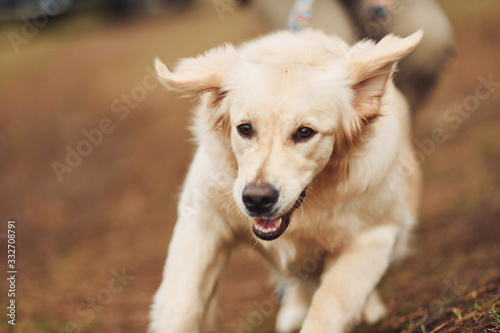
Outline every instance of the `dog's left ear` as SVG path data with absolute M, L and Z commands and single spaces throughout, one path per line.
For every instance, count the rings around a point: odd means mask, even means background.
M 400 38 L 391 34 L 385 37 L 376 44 L 369 40 L 362 41 L 353 46 L 346 54 L 345 61 L 345 67 L 348 72 L 348 79 L 354 91 L 353 107 L 361 117 L 364 123 L 368 123 L 379 115 L 379 111 L 381 104 L 381 100 L 384 94 L 389 80 L 394 72 L 397 62 L 410 53 L 419 43 L 423 35 L 422 30 L 420 30 L 405 38 Z

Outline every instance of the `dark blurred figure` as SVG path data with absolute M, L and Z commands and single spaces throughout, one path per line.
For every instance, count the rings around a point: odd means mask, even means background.
M 31 19 L 41 15 L 54 17 L 61 14 L 69 10 L 74 4 L 74 0 L 0 0 L 0 21 L 10 21 L 24 19 Z
M 124 17 L 125 18 L 133 16 L 143 12 L 145 8 L 145 0 L 109 0 L 110 9 L 120 17 Z
M 173 7 L 176 9 L 184 9 L 188 7 L 195 2 L 193 0 L 108 0 L 110 4 L 112 12 L 116 14 L 122 18 L 127 18 L 136 16 L 146 11 L 149 6 L 156 6 L 156 7 L 165 5 L 166 6 Z
M 187 7 L 195 1 L 193 0 L 104 0 L 100 1 L 96 0 L 0 0 L 0 21 L 30 20 L 34 19 L 38 16 L 42 16 L 52 18 L 57 17 L 71 10 L 87 9 L 98 10 L 107 10 L 114 16 L 121 19 L 137 17 L 145 13 L 148 8 L 157 7 L 165 5 L 178 9 L 182 9 Z

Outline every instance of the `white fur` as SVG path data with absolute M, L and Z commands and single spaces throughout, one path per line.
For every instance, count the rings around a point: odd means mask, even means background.
M 399 170 L 401 157 L 412 152 L 409 131 L 408 106 L 401 94 L 393 86 L 391 78 L 396 63 L 417 45 L 421 37 L 420 31 L 404 40 L 390 35 L 379 43 L 363 42 L 350 48 L 337 37 L 328 36 L 318 31 L 307 30 L 301 33 L 279 32 L 246 44 L 238 49 L 228 46 L 210 51 L 205 55 L 185 60 L 172 72 L 157 59 L 157 72 L 167 87 L 201 95 L 201 102 L 196 111 L 193 129 L 199 147 L 185 182 L 179 204 L 178 220 L 170 246 L 163 279 L 152 305 L 150 333 L 179 333 L 198 332 L 202 329 L 208 306 L 213 300 L 218 276 L 228 259 L 231 249 L 242 244 L 253 247 L 267 258 L 288 282 L 294 281 L 284 298 L 283 309 L 278 316 L 277 330 L 281 332 L 290 332 L 301 327 L 301 333 L 345 332 L 363 316 L 372 323 L 386 312 L 374 289 L 391 261 L 396 246 L 401 251 L 415 216 L 418 196 L 418 169 L 396 184 L 389 184 L 387 176 Z M 247 216 L 241 190 L 249 183 L 272 184 L 280 193 L 276 207 L 278 216 L 290 210 L 304 188 L 308 187 L 304 205 L 292 215 L 289 227 L 278 239 L 269 242 L 257 240 L 250 229 L 253 220 Z M 295 142 L 290 138 L 299 126 L 308 126 L 317 133 L 305 142 Z M 235 128 L 242 123 L 251 123 L 255 135 L 250 139 L 242 137 Z

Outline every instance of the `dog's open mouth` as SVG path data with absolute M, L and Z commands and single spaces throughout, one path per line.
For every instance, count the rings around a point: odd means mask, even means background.
M 285 214 L 279 217 L 269 219 L 263 218 L 253 218 L 252 230 L 256 237 L 260 238 L 260 239 L 269 241 L 278 238 L 287 228 L 290 222 L 290 218 L 294 211 L 300 207 L 306 195 L 306 190 L 303 190 L 300 195 L 291 209 Z

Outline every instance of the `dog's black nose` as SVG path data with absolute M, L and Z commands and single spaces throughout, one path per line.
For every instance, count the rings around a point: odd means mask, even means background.
M 259 216 L 264 215 L 270 213 L 274 205 L 278 201 L 279 192 L 275 188 L 270 185 L 262 185 L 248 184 L 244 189 L 242 195 L 242 199 L 245 206 L 251 215 L 255 216 Z

